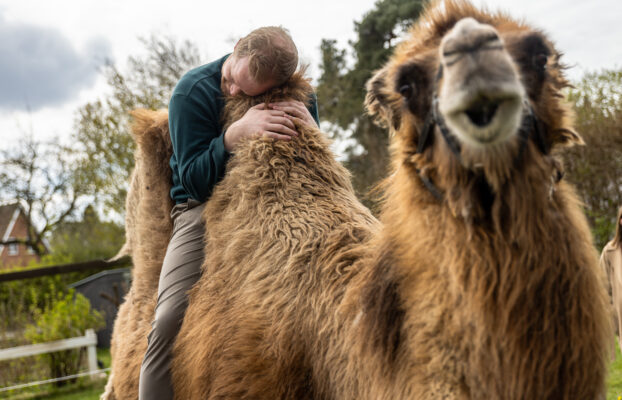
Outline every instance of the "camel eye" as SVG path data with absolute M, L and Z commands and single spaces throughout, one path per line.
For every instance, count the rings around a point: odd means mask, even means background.
M 409 84 L 404 84 L 399 87 L 399 92 L 404 98 L 408 99 L 412 96 L 413 92 L 413 84 L 411 83 L 407 83 Z
M 540 53 L 533 56 L 533 65 L 539 69 L 545 69 L 547 64 L 548 58 L 547 54 L 541 53 Z
M 432 60 L 418 60 L 418 63 L 412 62 L 401 66 L 395 73 L 396 78 L 394 82 L 393 93 L 399 93 L 403 100 L 402 106 L 407 107 L 414 115 L 422 115 L 426 108 L 427 104 L 425 101 L 426 96 L 422 94 L 428 93 L 429 81 L 428 72 L 425 67 L 421 66 L 421 63 L 430 63 Z
M 413 63 L 404 65 L 400 68 L 397 74 L 398 79 L 396 80 L 395 87 L 396 91 L 406 100 L 410 100 L 422 87 L 422 82 L 425 77 L 425 72 L 416 64 Z

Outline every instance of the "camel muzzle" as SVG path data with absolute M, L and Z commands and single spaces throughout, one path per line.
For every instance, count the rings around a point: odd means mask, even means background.
M 457 137 L 462 142 L 472 146 L 479 147 L 502 142 L 516 133 L 520 125 L 523 110 L 524 92 L 514 63 L 497 32 L 492 26 L 480 23 L 472 18 L 463 18 L 443 38 L 440 49 L 441 66 L 443 70 L 443 77 L 438 83 L 439 110 L 445 119 L 448 127 Z

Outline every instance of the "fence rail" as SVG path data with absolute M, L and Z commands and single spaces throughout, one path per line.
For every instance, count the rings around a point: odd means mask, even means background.
M 124 257 L 113 261 L 101 260 L 97 260 L 85 262 L 59 265 L 37 268 L 17 271 L 4 273 L 0 273 L 0 282 L 4 282 L 25 279 L 33 278 L 50 275 L 89 270 L 100 269 L 110 269 L 119 266 L 127 265 L 131 261 L 129 257 Z
M 89 376 L 93 377 L 97 375 L 105 375 L 106 372 L 110 371 L 111 367 L 99 370 L 86 372 L 68 376 L 33 382 L 8 387 L 0 388 L 0 393 L 8 391 L 22 389 L 26 388 L 50 383 L 54 383 L 67 380 L 73 379 L 85 376 Z
M 0 361 L 43 354 L 77 348 L 87 347 L 88 374 L 92 377 L 98 372 L 96 351 L 97 337 L 93 329 L 87 329 L 84 337 L 78 337 L 50 342 L 31 345 L 27 345 L 4 349 L 0 349 Z M 7 390 L 12 388 L 1 388 L 0 391 Z

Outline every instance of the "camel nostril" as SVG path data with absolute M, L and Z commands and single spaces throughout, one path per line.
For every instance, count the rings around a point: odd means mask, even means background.
M 483 100 L 480 100 L 470 105 L 468 109 L 464 111 L 465 113 L 473 124 L 479 127 L 484 127 L 488 125 L 493 119 L 500 104 L 500 100 L 492 100 L 487 99 Z

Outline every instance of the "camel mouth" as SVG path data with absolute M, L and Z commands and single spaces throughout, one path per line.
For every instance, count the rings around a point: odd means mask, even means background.
M 512 136 L 519 129 L 522 112 L 523 97 L 521 91 L 512 85 L 514 90 L 491 90 L 478 91 L 474 93 L 469 90 L 465 90 L 457 95 L 440 103 L 440 110 L 446 121 L 448 127 L 461 141 L 478 146 L 501 142 Z
M 490 124 L 497 112 L 501 103 L 501 100 L 487 99 L 479 99 L 471 104 L 464 112 L 470 121 L 475 125 L 479 127 L 484 127 Z

